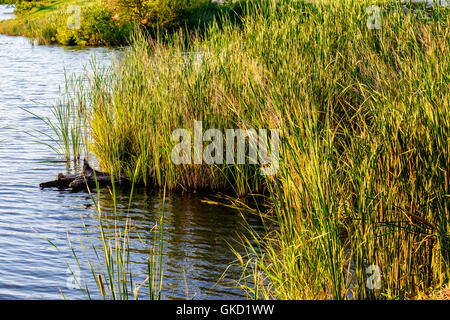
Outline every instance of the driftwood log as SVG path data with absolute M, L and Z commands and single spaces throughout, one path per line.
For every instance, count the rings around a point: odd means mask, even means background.
M 82 171 L 78 174 L 67 174 L 59 173 L 56 178 L 57 179 L 39 184 L 41 188 L 50 188 L 55 187 L 61 189 L 71 188 L 73 192 L 74 191 L 90 188 L 95 188 L 97 182 L 99 186 L 111 185 L 112 182 L 110 174 L 102 172 L 95 170 L 91 167 L 86 159 L 84 159 Z M 114 181 L 117 184 L 122 184 L 128 180 L 122 176 L 115 178 Z

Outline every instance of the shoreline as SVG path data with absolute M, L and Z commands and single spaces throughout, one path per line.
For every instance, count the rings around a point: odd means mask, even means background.
M 163 34 L 171 34 L 180 31 L 188 33 L 200 31 L 224 14 L 242 10 L 237 2 L 231 5 L 199 0 L 190 6 L 176 9 L 177 15 L 171 20 L 160 25 L 146 19 L 138 20 L 119 15 L 117 8 L 109 6 L 104 0 L 70 0 L 62 1 L 40 0 L 32 3 L 16 7 L 14 18 L 0 21 L 0 33 L 12 36 L 24 36 L 39 44 L 47 45 L 52 44 L 58 44 L 66 46 L 89 46 L 93 47 L 104 46 L 120 46 L 129 45 L 136 30 L 146 32 L 152 37 L 157 37 Z
M 367 20 L 367 6 L 361 3 L 339 1 L 331 4 L 309 4 L 301 2 L 253 3 L 239 27 L 225 19 L 223 25 L 213 24 L 201 37 L 179 32 L 166 39 L 149 40 L 141 34 L 136 36 L 122 63 L 106 72 L 94 71 L 88 82 L 76 82 L 73 88 L 89 99 L 68 98 L 57 110 L 68 122 L 85 126 L 82 134 L 77 126 L 56 128 L 72 139 L 65 144 L 68 159 L 82 155 L 84 138 L 90 142 L 86 146 L 99 160 L 100 166 L 148 185 L 154 182 L 158 188 L 170 191 L 180 187 L 188 191 L 209 187 L 218 189 L 232 188 L 238 196 L 249 197 L 260 195 L 267 206 L 263 211 L 279 222 L 280 231 L 254 238 L 263 254 L 247 260 L 239 256 L 244 275 L 255 278 L 255 288 L 244 287 L 250 297 L 265 299 L 346 299 L 347 288 L 354 288 L 358 299 L 405 299 L 419 297 L 446 286 L 450 277 L 449 261 L 448 181 L 449 90 L 446 72 L 450 65 L 448 36 L 449 15 L 436 9 L 435 16 L 421 16 L 405 13 L 399 1 L 382 19 Z M 188 152 L 189 161 L 184 161 L 185 150 L 173 161 L 174 132 L 184 132 L 191 147 L 190 133 L 196 132 L 195 123 L 201 121 L 208 133 L 215 131 L 214 141 L 230 128 L 280 129 L 281 143 L 280 169 L 273 176 L 261 177 L 259 170 L 264 164 L 214 161 L 214 165 L 195 160 L 195 153 Z M 202 52 L 205 58 L 198 62 L 186 60 L 186 52 Z M 224 147 L 208 149 L 211 156 L 223 155 Z M 367 279 L 375 280 L 368 287 Z M 352 271 L 348 271 L 351 259 Z

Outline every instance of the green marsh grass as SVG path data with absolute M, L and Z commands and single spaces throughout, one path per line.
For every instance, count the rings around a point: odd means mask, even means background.
M 153 246 L 149 249 L 147 261 L 147 272 L 144 280 L 136 283 L 132 273 L 130 257 L 130 235 L 133 231 L 137 232 L 132 225 L 132 219 L 127 217 L 125 225 L 118 225 L 119 219 L 116 204 L 116 190 L 113 183 L 110 191 L 114 206 L 114 217 L 108 217 L 102 211 L 100 201 L 95 199 L 89 189 L 89 193 L 96 209 L 99 225 L 101 244 L 100 248 L 92 243 L 87 247 L 80 238 L 81 252 L 75 248 L 68 237 L 69 243 L 76 264 L 68 265 L 76 284 L 87 299 L 91 299 L 100 296 L 104 299 L 117 300 L 123 300 L 143 298 L 153 300 L 161 299 L 163 280 L 163 252 L 165 208 L 165 191 L 163 195 L 162 214 L 160 223 L 155 225 L 150 231 L 154 234 Z M 79 279 L 73 270 L 86 270 L 86 265 L 92 278 L 90 282 L 96 284 L 95 288 L 90 287 L 85 278 Z M 93 252 L 95 253 L 96 261 L 87 257 Z M 100 189 L 97 183 L 97 199 L 100 199 Z M 129 204 L 131 204 L 133 191 L 131 191 Z M 62 290 L 61 294 L 66 298 Z M 139 240 L 141 235 L 137 234 Z M 144 292 L 144 288 L 149 291 Z
M 369 1 L 267 1 L 248 1 L 240 25 L 235 24 L 223 17 L 221 25 L 211 24 L 203 35 L 180 33 L 154 39 L 138 35 L 122 60 L 105 73 L 94 73 L 87 85 L 88 98 L 90 151 L 98 158 L 100 166 L 116 174 L 136 175 L 136 182 L 172 190 L 232 190 L 238 196 L 264 194 L 271 219 L 279 226 L 262 238 L 254 236 L 261 250 L 248 250 L 259 254 L 254 257 L 240 257 L 244 271 L 243 278 L 253 277 L 255 286 L 242 285 L 252 298 L 301 299 L 379 299 L 413 298 L 421 293 L 444 287 L 450 280 L 449 189 L 450 161 L 449 132 L 450 16 L 447 8 L 436 8 L 422 16 L 404 13 L 399 2 L 378 1 L 382 12 L 380 29 L 370 30 L 367 25 Z M 191 129 L 195 120 L 203 122 L 203 127 L 224 130 L 228 128 L 281 129 L 280 171 L 275 175 L 263 178 L 255 165 L 174 165 L 169 154 L 176 143 L 170 140 L 172 131 L 179 128 Z M 367 268 L 374 265 L 381 270 L 381 287 L 375 289 L 368 285 L 372 278 Z M 202 55 L 201 63 L 190 63 L 186 56 L 194 58 L 199 51 Z
M 83 46 L 116 45 L 127 44 L 131 33 L 133 29 L 133 25 L 125 20 L 122 24 L 112 18 L 114 14 L 108 7 L 106 1 L 100 0 L 64 0 L 52 1 L 42 0 L 30 2 L 28 6 L 18 6 L 16 12 L 16 18 L 3 21 L 0 21 L 0 33 L 17 36 L 24 36 L 32 39 L 33 43 L 44 45 L 54 44 Z M 76 7 L 80 8 L 80 25 L 73 27 L 68 26 L 74 22 L 75 11 L 69 9 Z
M 83 77 L 65 74 L 65 86 L 60 99 L 53 105 L 50 117 L 39 115 L 27 109 L 22 109 L 26 112 L 29 113 L 34 117 L 40 120 L 50 129 L 51 133 L 41 130 L 33 130 L 36 132 L 26 132 L 38 142 L 47 146 L 57 153 L 60 157 L 68 162 L 72 161 L 77 165 L 82 155 L 89 157 L 89 144 L 88 111 L 85 107 L 87 104 L 86 99 L 90 98 L 86 93 L 84 84 L 85 80 Z M 91 60 L 91 65 L 96 69 L 98 69 L 95 58 Z M 44 137 L 48 142 L 42 140 Z

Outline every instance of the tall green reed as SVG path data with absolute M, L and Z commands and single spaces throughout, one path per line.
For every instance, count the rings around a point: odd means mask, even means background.
M 132 225 L 132 220 L 128 215 L 124 225 L 118 225 L 119 219 L 116 203 L 116 190 L 113 183 L 110 191 L 114 205 L 112 221 L 110 217 L 105 216 L 101 209 L 100 196 L 100 189 L 97 183 L 97 201 L 89 190 L 90 195 L 96 209 L 98 218 L 101 244 L 99 249 L 94 243 L 88 248 L 80 238 L 80 243 L 86 257 L 94 251 L 97 261 L 88 258 L 84 261 L 69 240 L 69 244 L 74 258 L 80 271 L 86 264 L 90 271 L 93 281 L 96 285 L 96 295 L 100 294 L 103 299 L 122 300 L 145 298 L 152 300 L 161 299 L 163 280 L 163 256 L 165 205 L 165 191 L 163 195 L 163 203 L 161 208 L 162 216 L 159 225 L 155 225 L 153 229 L 148 231 L 154 233 L 154 240 L 153 245 L 149 250 L 146 264 L 147 270 L 145 279 L 137 284 L 133 278 L 130 256 L 131 251 L 130 244 L 130 234 L 135 229 Z M 90 288 L 86 280 L 81 281 L 72 273 L 77 284 L 86 297 L 90 299 L 94 297 L 94 289 Z M 141 293 L 143 287 L 148 287 L 148 292 Z M 132 194 L 131 191 L 129 204 L 131 204 Z M 69 266 L 71 271 L 75 266 Z
M 425 18 L 405 13 L 397 2 L 387 8 L 381 1 L 381 29 L 367 29 L 369 1 L 341 1 L 313 2 L 277 1 L 247 2 L 247 8 L 239 26 L 229 22 L 211 25 L 203 35 L 181 33 L 153 40 L 138 34 L 132 46 L 121 61 L 106 73 L 94 73 L 89 83 L 89 134 L 92 139 L 90 149 L 99 160 L 101 166 L 115 173 L 136 174 L 137 181 L 161 187 L 188 189 L 232 190 L 238 195 L 265 194 L 279 229 L 258 242 L 263 254 L 250 261 L 241 260 L 246 271 L 256 280 L 254 288 L 244 287 L 255 298 L 403 298 L 444 285 L 449 281 L 449 223 L 448 219 L 449 143 L 449 89 L 448 85 L 449 55 L 449 16 L 444 9 L 435 9 Z M 170 159 L 172 130 L 180 128 L 192 129 L 193 120 L 202 120 L 204 128 L 278 128 L 282 130 L 281 165 L 277 175 L 264 178 L 259 175 L 257 166 L 228 164 L 211 166 L 201 165 L 174 165 Z M 377 266 L 381 272 L 381 287 L 369 287 L 371 266 Z M 199 64 L 186 62 L 186 54 L 193 57 L 199 51 L 203 57 Z
M 372 32 L 361 28 L 356 17 L 364 8 L 351 3 L 348 7 L 340 4 L 311 18 L 321 18 L 323 27 L 310 32 L 303 28 L 298 32 L 306 39 L 298 42 L 306 59 L 315 59 L 304 63 L 312 74 L 299 72 L 309 80 L 295 88 L 290 86 L 286 89 L 296 92 L 300 89 L 313 90 L 301 104 L 302 108 L 290 109 L 288 127 L 292 130 L 285 140 L 281 169 L 270 192 L 273 198 L 274 210 L 280 230 L 269 239 L 260 239 L 264 254 L 254 261 L 251 276 L 260 275 L 267 281 L 257 281 L 255 287 L 246 290 L 261 298 L 406 298 L 444 286 L 449 280 L 448 241 L 449 237 L 448 204 L 448 104 L 449 90 L 445 72 L 440 72 L 442 63 L 448 68 L 448 38 L 441 33 L 448 25 L 448 16 L 425 22 L 403 14 L 399 6 L 385 18 L 381 30 Z M 380 288 L 370 287 L 372 265 L 381 270 Z M 315 44 L 306 41 L 310 37 L 317 38 Z M 296 57 L 295 46 L 288 53 Z

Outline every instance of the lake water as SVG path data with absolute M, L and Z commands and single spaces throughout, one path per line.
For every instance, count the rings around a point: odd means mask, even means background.
M 52 107 L 64 86 L 65 72 L 81 74 L 94 55 L 98 64 L 107 65 L 117 50 L 101 48 L 81 49 L 56 46 L 33 46 L 27 38 L 0 35 L 0 299 L 62 299 L 61 290 L 67 298 L 80 299 L 85 297 L 80 290 L 74 287 L 71 272 L 66 265 L 66 261 L 80 277 L 86 279 L 94 291 L 93 298 L 100 298 L 86 266 L 87 259 L 96 260 L 89 243 L 98 248 L 100 244 L 98 218 L 89 194 L 54 190 L 40 190 L 39 183 L 52 179 L 60 172 L 66 172 L 68 168 L 53 151 L 29 135 L 38 130 L 51 134 L 50 130 L 40 121 L 25 111 L 30 111 L 41 116 L 50 116 Z M 235 210 L 201 201 L 209 196 L 180 194 L 167 197 L 166 202 L 164 246 L 164 275 L 163 298 L 170 299 L 236 299 L 245 298 L 240 290 L 215 283 L 235 257 L 228 244 L 236 244 L 237 235 L 246 232 L 244 217 Z M 160 192 L 140 189 L 135 192 L 129 214 L 142 239 L 132 233 L 131 240 L 131 265 L 136 283 L 144 280 L 149 247 L 154 243 L 151 228 L 160 220 L 162 200 Z M 126 218 L 129 195 L 128 191 L 118 192 L 119 221 L 124 222 Z M 103 190 L 98 200 L 105 212 L 112 213 L 113 202 L 107 190 Z M 67 238 L 68 234 L 79 255 L 82 266 L 79 275 Z M 239 269 L 231 267 L 225 278 L 225 282 L 237 280 L 241 274 Z M 0 4 L 0 20 L 12 17 L 12 9 Z M 251 227 L 262 232 L 259 219 L 251 216 L 245 218 Z M 86 258 L 80 247 L 78 239 L 87 245 Z M 51 245 L 45 238 L 51 241 L 58 249 Z

